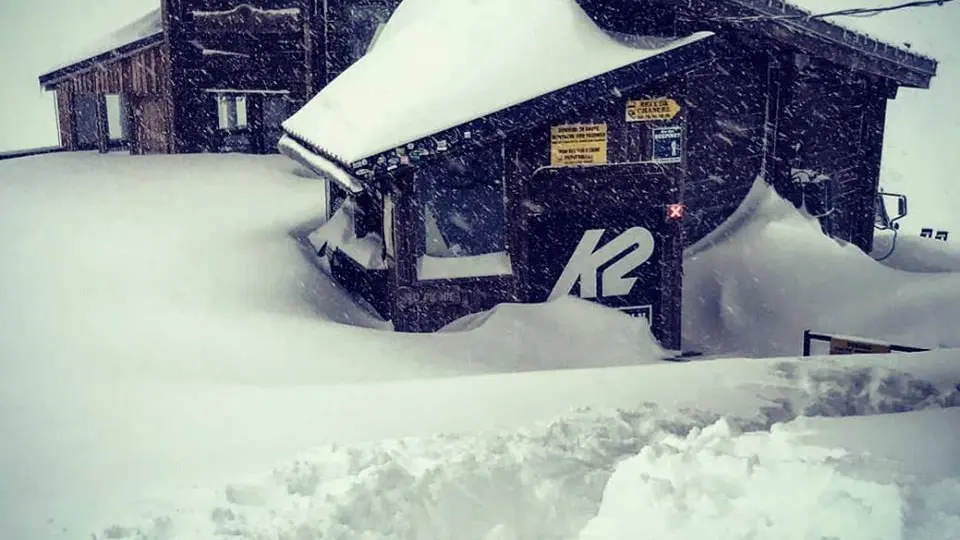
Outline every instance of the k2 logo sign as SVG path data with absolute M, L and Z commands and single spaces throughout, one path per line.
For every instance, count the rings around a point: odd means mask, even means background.
M 554 286 L 548 300 L 553 300 L 568 295 L 579 281 L 580 297 L 586 299 L 598 298 L 598 276 L 602 267 L 621 256 L 621 258 L 604 269 L 600 278 L 602 288 L 599 292 L 600 297 L 612 297 L 629 295 L 638 279 L 626 276 L 649 260 L 654 253 L 655 241 L 651 231 L 641 227 L 632 227 L 598 249 L 605 229 L 592 229 L 585 232 L 559 279 Z

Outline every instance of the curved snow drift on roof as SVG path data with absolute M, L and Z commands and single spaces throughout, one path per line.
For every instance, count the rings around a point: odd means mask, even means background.
M 356 161 L 554 91 L 705 38 L 711 34 L 702 33 L 644 48 L 621 43 L 596 26 L 575 0 L 404 0 L 386 25 L 374 47 L 282 125 L 287 133 L 347 164 Z

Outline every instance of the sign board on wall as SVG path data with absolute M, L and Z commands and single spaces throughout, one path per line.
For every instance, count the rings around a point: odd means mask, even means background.
M 833 337 L 830 341 L 830 355 L 837 355 L 866 354 L 885 354 L 891 352 L 891 346 L 887 344 L 862 340 L 855 340 L 848 338 L 843 338 Z
M 674 119 L 681 109 L 680 103 L 670 98 L 655 98 L 657 99 L 628 100 L 626 106 L 626 122 L 644 122 L 670 120 Z
M 551 127 L 551 166 L 599 165 L 607 163 L 608 137 L 607 124 L 569 124 Z
M 677 163 L 682 161 L 683 142 L 682 137 L 683 129 L 679 126 L 660 127 L 653 129 L 652 142 L 652 161 L 659 163 Z

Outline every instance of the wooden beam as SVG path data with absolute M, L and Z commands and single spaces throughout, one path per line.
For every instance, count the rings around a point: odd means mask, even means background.
M 97 148 L 100 153 L 109 153 L 109 122 L 106 101 L 106 96 L 103 94 L 96 94 L 96 101 L 97 141 Z
M 61 146 L 70 151 L 76 150 L 76 137 L 74 116 L 72 106 L 72 94 L 66 89 L 57 88 L 56 93 L 56 98 L 60 140 Z

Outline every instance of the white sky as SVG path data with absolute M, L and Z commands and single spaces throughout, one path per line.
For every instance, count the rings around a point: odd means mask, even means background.
M 960 138 L 960 107 L 955 96 L 960 95 L 960 46 L 960 1 L 942 7 L 908 10 L 865 19 L 842 18 L 843 24 L 865 29 L 877 37 L 893 43 L 911 42 L 914 49 L 934 56 L 941 62 L 939 75 L 930 91 L 904 91 L 890 106 L 884 160 L 884 184 L 907 193 L 911 198 L 911 216 L 905 224 L 909 228 L 929 226 L 960 229 L 960 217 L 954 217 L 956 205 L 960 205 L 960 187 L 954 178 L 960 167 L 960 153 L 953 147 Z M 38 88 L 37 75 L 70 58 L 103 35 L 129 22 L 158 5 L 160 0 L 1 0 L 0 8 L 0 70 L 0 150 L 57 144 L 56 123 L 51 95 Z M 796 0 L 799 5 L 817 11 L 856 6 L 891 5 L 901 0 Z

